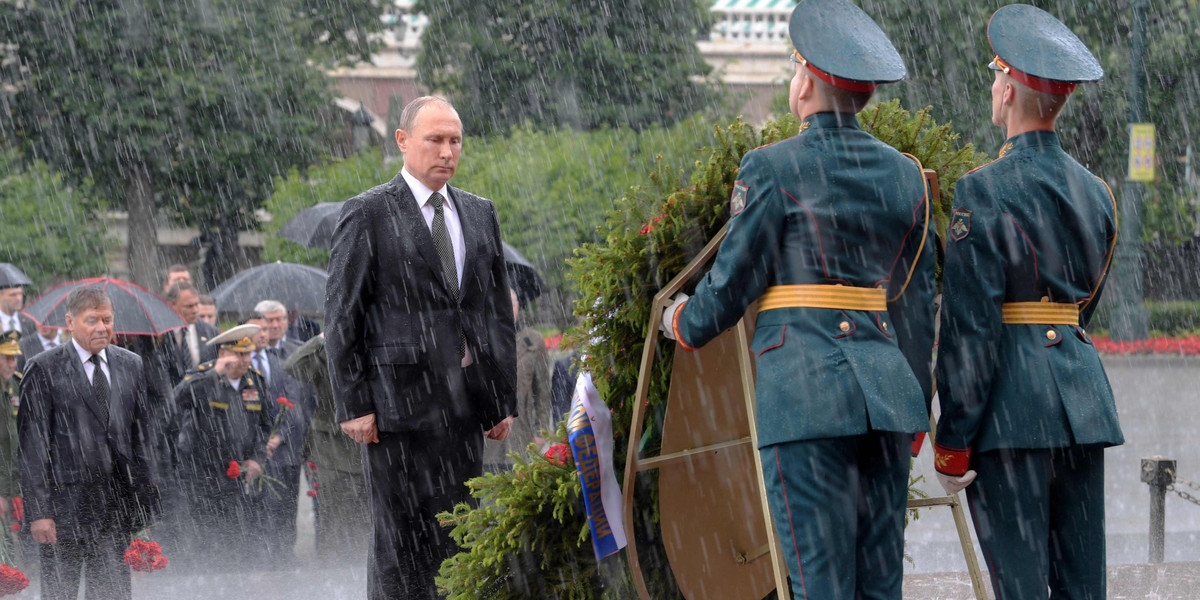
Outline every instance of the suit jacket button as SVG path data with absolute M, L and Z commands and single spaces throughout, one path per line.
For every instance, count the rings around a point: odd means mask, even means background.
M 1046 334 L 1047 339 L 1052 341 L 1056 339 L 1057 335 L 1056 331 L 1052 330 L 1048 330 Z
M 851 328 L 850 322 L 844 321 L 840 323 L 839 328 L 842 332 L 848 332 Z

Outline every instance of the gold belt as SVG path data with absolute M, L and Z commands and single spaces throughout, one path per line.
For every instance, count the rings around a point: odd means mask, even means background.
M 1002 322 L 1006 324 L 1051 325 L 1079 325 L 1079 306 L 1074 303 L 1026 302 L 1007 302 L 1002 305 Z
M 887 310 L 886 290 L 882 288 L 870 288 L 823 284 L 794 284 L 770 286 L 759 300 L 759 311 L 786 308 L 817 308 L 881 312 Z

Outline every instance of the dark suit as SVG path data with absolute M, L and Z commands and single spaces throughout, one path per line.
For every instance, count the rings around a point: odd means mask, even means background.
M 462 483 L 481 472 L 482 433 L 515 411 L 515 333 L 498 221 L 492 202 L 452 187 L 447 188 L 460 220 L 465 250 L 458 302 L 446 287 L 432 236 L 413 195 L 402 175 L 345 202 L 333 239 L 326 299 L 326 346 L 339 422 L 374 413 L 381 443 L 366 445 L 367 474 L 374 524 L 369 581 L 370 598 L 436 598 L 433 579 L 442 560 L 457 549 L 433 516 L 459 502 L 472 501 Z M 461 337 L 475 362 L 463 369 L 457 346 Z
M 86 587 L 88 598 L 130 597 L 129 568 L 120 560 L 133 532 L 144 526 L 155 500 L 151 479 L 146 386 L 141 358 L 111 344 L 107 349 L 110 387 L 107 424 L 75 347 L 69 342 L 30 359 L 22 385 L 18 427 L 21 449 L 19 464 L 28 522 L 49 517 L 55 521 L 58 543 L 42 546 L 42 598 L 76 598 L 81 567 L 86 563 Z
M 285 336 L 279 343 L 279 347 L 270 347 L 267 349 L 269 353 L 284 361 L 301 346 L 303 342 L 293 338 Z
M 279 413 L 283 408 L 272 401 L 272 422 L 279 418 L 279 433 L 283 440 L 264 467 L 264 474 L 279 480 L 281 484 L 278 495 L 267 493 L 263 498 L 267 514 L 267 540 L 272 559 L 286 563 L 294 558 L 293 549 L 296 539 L 296 521 L 298 505 L 300 469 L 304 458 L 303 453 L 305 441 L 315 408 L 314 393 L 311 386 L 292 377 L 285 369 L 285 361 L 268 353 L 269 390 L 268 397 L 273 400 L 284 396 L 296 406 L 280 418 Z
M 20 345 L 22 356 L 26 361 L 46 350 L 45 346 L 36 331 L 32 329 L 31 333 L 26 333 L 22 332 L 21 336 Z M 63 345 L 60 341 L 59 345 Z
M 20 325 L 21 343 L 22 355 L 18 356 L 18 363 L 17 370 L 23 372 L 29 358 L 44 350 L 39 340 L 37 340 L 37 334 L 36 325 L 32 319 L 22 313 L 17 313 L 17 317 Z M 36 344 L 37 351 L 31 353 L 26 350 L 26 339 L 32 338 Z M 35 348 L 31 344 L 30 349 Z M 0 331 L 2 331 L 2 326 L 0 326 Z
M 172 385 L 177 385 L 181 382 L 188 371 L 197 367 L 193 362 L 185 337 L 182 344 L 176 341 L 174 332 L 169 332 L 163 336 L 165 350 L 170 357 L 168 367 Z M 206 344 L 208 340 L 217 336 L 220 332 L 216 327 L 202 320 L 195 322 L 201 364 L 216 360 L 219 348 Z

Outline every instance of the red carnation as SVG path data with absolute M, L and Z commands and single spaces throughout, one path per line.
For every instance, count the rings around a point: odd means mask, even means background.
M 276 402 L 286 410 L 293 410 L 295 407 L 293 403 L 285 397 L 280 397 L 276 399 Z
M 156 542 L 140 539 L 133 539 L 124 554 L 123 560 L 132 570 L 140 572 L 149 572 L 165 568 L 169 562 L 162 552 L 161 546 Z
M 236 479 L 240 474 L 240 467 L 237 461 L 230 461 L 228 467 L 226 471 L 226 476 L 232 479 Z
M 307 466 L 310 470 L 315 471 L 317 470 L 317 466 L 314 462 L 310 461 L 307 461 Z
M 559 443 L 553 445 L 545 452 L 544 457 L 552 463 L 561 466 L 566 466 L 571 457 L 570 447 L 566 444 Z
M 20 522 L 24 521 L 24 506 L 22 497 L 17 496 L 12 498 L 11 505 L 12 503 L 12 512 L 14 520 Z
M 19 522 L 14 522 L 10 524 L 10 526 L 11 531 L 18 532 L 21 530 L 21 526 Z
M 25 574 L 10 565 L 5 564 L 0 566 L 0 596 L 4 596 L 16 594 L 28 587 L 29 581 Z
M 308 497 L 312 497 L 314 498 L 318 496 L 318 490 L 314 489 L 309 489 L 306 493 Z

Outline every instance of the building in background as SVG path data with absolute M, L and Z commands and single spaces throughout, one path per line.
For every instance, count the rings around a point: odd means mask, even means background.
M 696 41 L 701 54 L 714 68 L 714 76 L 735 92 L 745 92 L 741 113 L 751 122 L 757 123 L 768 119 L 771 100 L 785 86 L 793 71 L 787 57 L 790 46 L 787 30 L 788 20 L 796 2 L 792 0 L 715 0 L 710 10 L 714 13 L 714 25 L 711 31 Z M 393 0 L 386 3 L 380 18 L 386 27 L 382 35 L 383 47 L 370 63 L 328 71 L 336 80 L 340 94 L 346 101 L 360 101 L 368 112 L 386 118 L 391 97 L 397 94 L 401 99 L 400 106 L 427 92 L 417 80 L 416 57 L 428 18 L 413 11 L 414 0 Z

